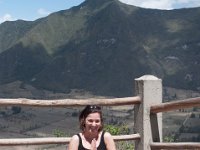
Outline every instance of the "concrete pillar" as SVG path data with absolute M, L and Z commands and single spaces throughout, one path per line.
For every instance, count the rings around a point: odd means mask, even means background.
M 134 131 L 135 133 L 139 133 L 141 135 L 141 139 L 140 140 L 135 142 L 135 150 L 150 150 L 150 144 L 153 140 L 157 138 L 157 141 L 162 141 L 162 114 L 156 114 L 151 117 L 153 119 L 150 119 L 150 107 L 153 105 L 162 103 L 162 80 L 157 78 L 157 77 L 150 75 L 145 75 L 141 77 L 136 79 L 135 80 L 135 85 L 136 95 L 137 95 L 141 96 L 142 102 L 141 104 L 137 105 L 135 105 L 134 110 Z M 152 128 L 154 130 L 151 130 L 151 126 Z M 155 135 L 153 138 L 153 134 Z M 150 121 L 153 120 L 152 122 Z

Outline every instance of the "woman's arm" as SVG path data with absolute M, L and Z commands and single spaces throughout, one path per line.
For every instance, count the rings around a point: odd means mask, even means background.
M 78 150 L 79 140 L 78 136 L 76 135 L 74 135 L 71 139 L 69 145 L 68 150 Z
M 115 142 L 114 141 L 110 133 L 106 132 L 105 132 L 104 136 L 104 140 L 106 145 L 107 150 L 116 150 Z

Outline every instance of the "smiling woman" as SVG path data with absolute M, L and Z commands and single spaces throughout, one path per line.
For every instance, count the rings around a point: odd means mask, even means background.
M 80 127 L 82 131 L 82 132 L 75 135 L 72 138 L 69 145 L 69 150 L 116 150 L 114 141 L 110 133 L 106 132 L 103 131 L 103 119 L 102 114 L 101 107 L 94 105 L 89 105 L 84 108 L 79 117 Z

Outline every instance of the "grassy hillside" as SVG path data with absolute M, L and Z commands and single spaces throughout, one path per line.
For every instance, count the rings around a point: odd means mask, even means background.
M 12 22 L 7 22 L 0 25 L 1 30 L 0 34 L 0 38 L 2 42 L 0 49 L 0 84 L 6 84 L 20 80 L 24 84 L 28 84 L 40 90 L 49 90 L 55 92 L 61 92 L 68 93 L 72 89 L 81 89 L 92 92 L 99 95 L 116 96 L 118 97 L 134 95 L 134 79 L 146 74 L 152 74 L 162 79 L 165 86 L 183 89 L 200 90 L 200 50 L 200 32 L 199 27 L 200 21 L 199 17 L 200 13 L 200 8 L 169 10 L 163 10 L 145 9 L 124 4 L 116 0 L 87 0 L 78 6 L 51 14 L 44 18 L 31 22 L 20 21 Z

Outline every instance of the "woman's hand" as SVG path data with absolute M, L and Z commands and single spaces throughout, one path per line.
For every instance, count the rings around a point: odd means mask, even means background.
M 91 150 L 97 150 L 96 143 L 96 139 L 93 139 L 91 145 Z

